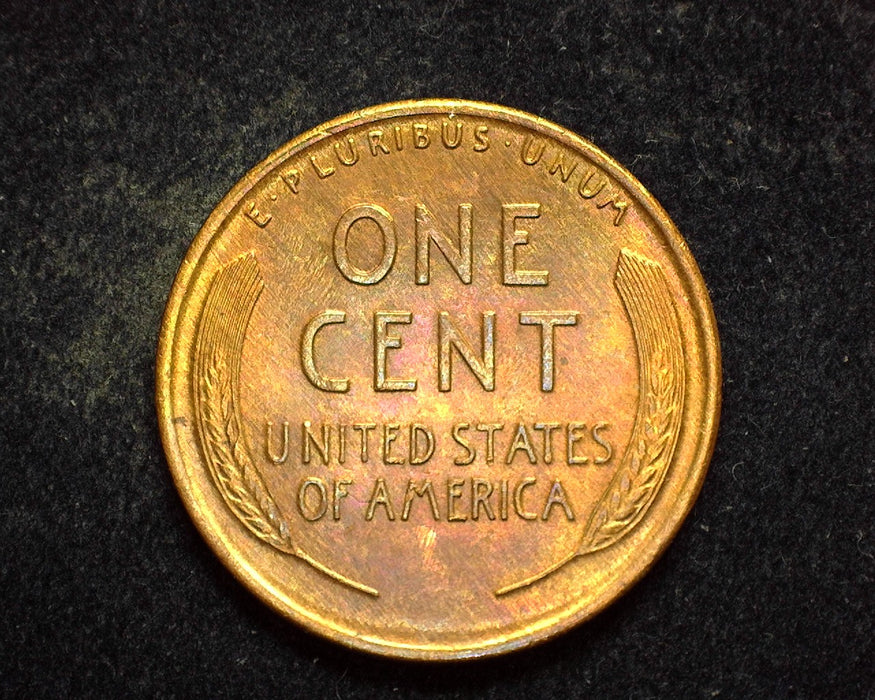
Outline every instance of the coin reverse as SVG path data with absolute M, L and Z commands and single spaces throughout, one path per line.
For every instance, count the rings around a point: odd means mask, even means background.
M 701 487 L 716 436 L 720 399 L 720 356 L 714 317 L 705 285 L 686 244 L 664 210 L 633 176 L 590 142 L 542 119 L 500 106 L 455 100 L 422 100 L 378 106 L 335 119 L 289 142 L 248 173 L 215 208 L 188 250 L 170 295 L 160 336 L 157 367 L 157 402 L 162 438 L 175 483 L 193 520 L 215 553 L 248 588 L 282 614 L 313 632 L 351 647 L 390 656 L 432 660 L 480 657 L 526 647 L 576 625 L 606 607 L 642 576 L 675 535 Z

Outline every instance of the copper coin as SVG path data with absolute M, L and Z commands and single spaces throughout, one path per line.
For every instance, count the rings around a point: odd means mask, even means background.
M 182 499 L 209 545 L 242 582 L 279 612 L 318 634 L 359 649 L 403 658 L 454 659 L 495 654 L 531 645 L 590 617 L 613 601 L 647 570 L 676 533 L 700 489 L 716 435 L 720 398 L 719 346 L 709 295 L 687 246 L 663 209 L 631 175 L 593 144 L 547 121 L 503 107 L 464 101 L 424 100 L 378 106 L 328 122 L 281 147 L 242 179 L 208 218 L 182 263 L 168 303 L 157 358 L 157 402 L 165 450 Z

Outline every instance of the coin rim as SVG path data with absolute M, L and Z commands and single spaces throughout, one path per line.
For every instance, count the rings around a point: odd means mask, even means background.
M 161 439 L 175 484 L 194 524 L 224 565 L 252 592 L 282 614 L 314 633 L 355 649 L 383 655 L 420 660 L 454 660 L 491 656 L 540 643 L 595 616 L 623 595 L 650 570 L 680 530 L 699 494 L 714 450 L 721 407 L 721 352 L 713 308 L 703 277 L 682 236 L 658 201 L 628 170 L 591 142 L 552 122 L 515 109 L 476 101 L 452 99 L 427 99 L 392 102 L 348 113 L 317 126 L 278 148 L 243 176 L 215 207 L 191 243 L 176 274 L 160 327 L 156 365 L 156 403 Z M 379 119 L 416 114 L 441 114 L 456 113 L 487 117 L 537 131 L 541 131 L 595 160 L 619 182 L 657 225 L 676 260 L 680 279 L 690 286 L 690 305 L 696 328 L 703 336 L 702 363 L 707 369 L 703 407 L 704 420 L 689 471 L 686 489 L 671 509 L 675 519 L 661 535 L 654 554 L 628 578 L 619 582 L 611 594 L 558 620 L 554 614 L 535 630 L 530 626 L 512 635 L 499 635 L 479 646 L 456 648 L 450 646 L 401 644 L 374 637 L 366 637 L 315 614 L 308 617 L 295 609 L 235 553 L 211 527 L 191 489 L 173 421 L 172 364 L 177 322 L 189 285 L 207 246 L 245 194 L 280 160 L 336 133 Z

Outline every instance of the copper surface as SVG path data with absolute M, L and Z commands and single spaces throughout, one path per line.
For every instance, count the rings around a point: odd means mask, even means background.
M 280 148 L 241 180 L 208 218 L 181 266 L 167 306 L 158 355 L 157 397 L 163 441 L 179 493 L 207 542 L 241 581 L 278 611 L 313 631 L 352 647 L 397 657 L 452 659 L 494 654 L 530 645 L 590 617 L 614 600 L 646 571 L 677 531 L 701 487 L 716 434 L 720 399 L 719 349 L 709 295 L 686 245 L 662 208 L 628 172 L 590 143 L 549 122 L 503 107 L 462 101 L 428 100 L 378 106 L 326 123 Z

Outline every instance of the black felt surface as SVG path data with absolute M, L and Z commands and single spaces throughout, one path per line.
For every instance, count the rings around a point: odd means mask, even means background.
M 873 12 L 861 3 L 656 3 L 610 2 L 477 4 L 323 3 L 285 5 L 250 2 L 234 8 L 131 4 L 112 10 L 83 3 L 5 3 L 0 15 L 0 312 L 2 316 L 0 391 L 0 689 L 9 696 L 517 697 L 868 697 L 873 691 L 873 314 Z M 155 348 L 161 313 L 178 264 L 200 225 L 227 190 L 270 151 L 309 127 L 359 107 L 397 99 L 432 96 L 469 98 L 506 104 L 550 119 L 588 137 L 628 167 L 659 198 L 687 239 L 712 293 L 724 352 L 725 402 L 717 451 L 700 499 L 669 551 L 632 592 L 596 619 L 537 649 L 494 660 L 460 665 L 405 665 L 351 652 L 314 638 L 270 611 L 233 579 L 202 542 L 174 489 L 159 442 L 153 405 Z

